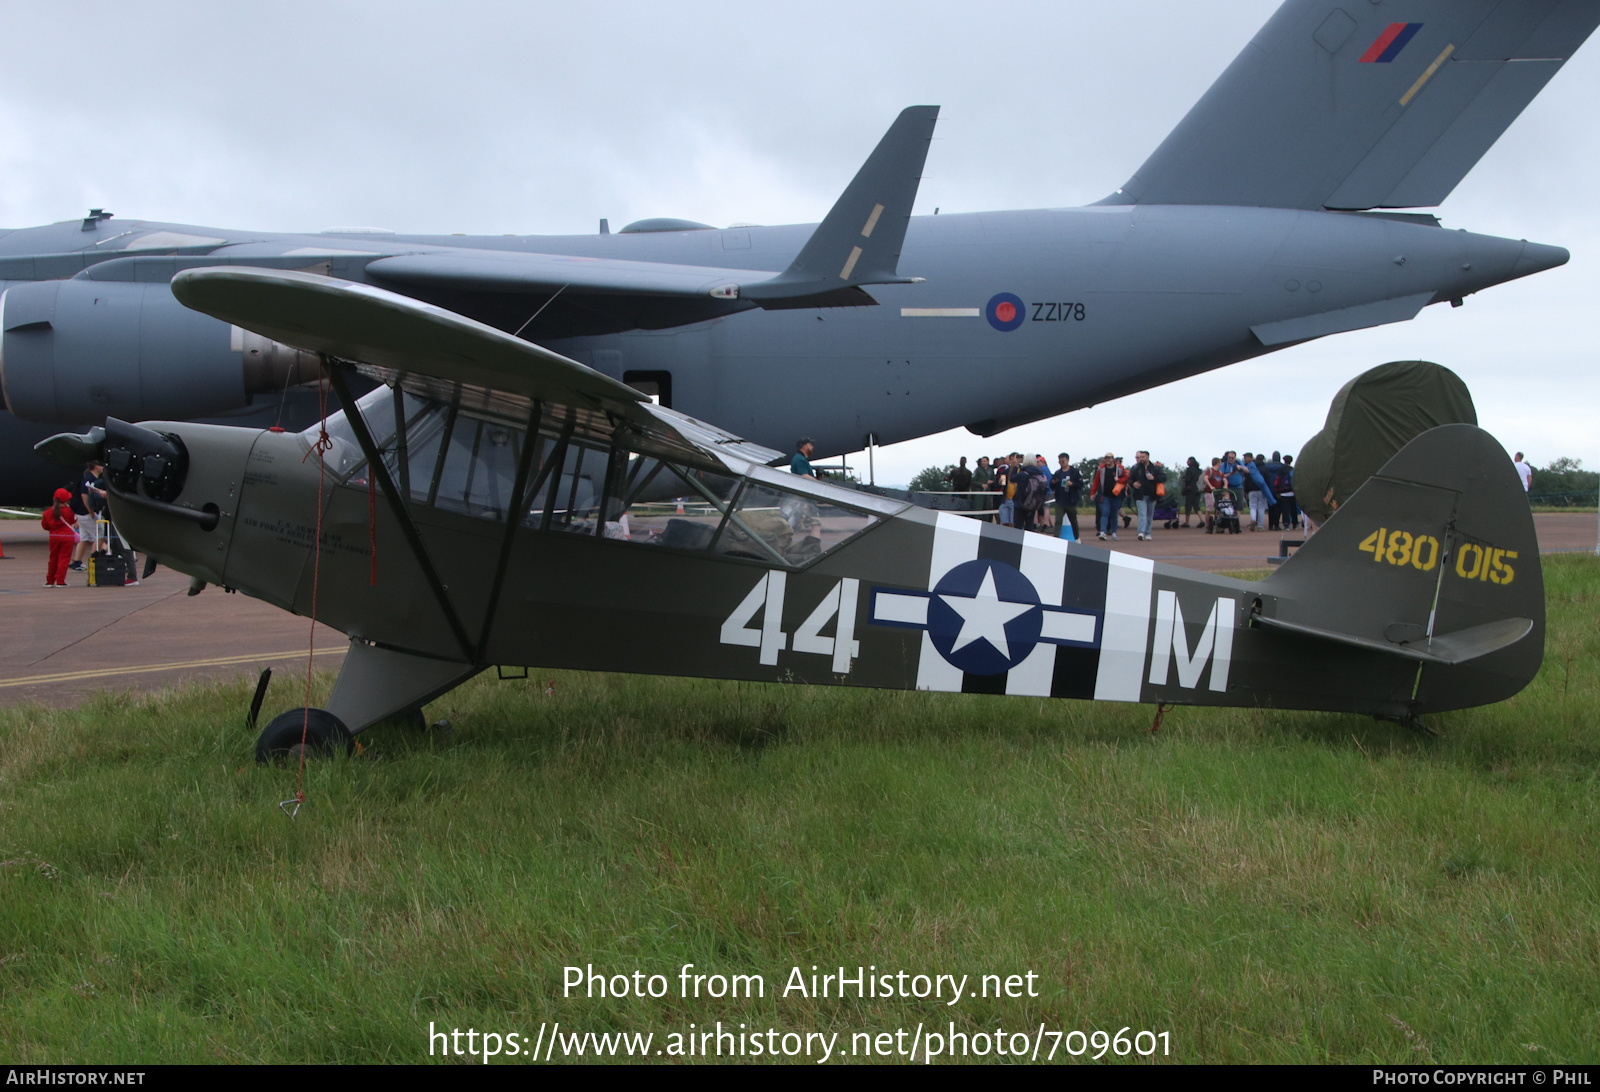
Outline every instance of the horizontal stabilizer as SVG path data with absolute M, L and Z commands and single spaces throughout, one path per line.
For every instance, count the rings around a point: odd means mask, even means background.
M 1433 299 L 1433 293 L 1426 292 L 1417 294 L 1252 326 L 1251 331 L 1264 346 L 1270 347 L 1412 319 Z
M 1299 623 L 1262 617 L 1255 620 L 1265 627 L 1322 639 L 1352 647 L 1378 651 L 1423 662 L 1447 665 L 1464 663 L 1508 647 L 1528 635 L 1534 627 L 1533 619 L 1507 618 L 1431 639 L 1420 637 L 1410 642 L 1395 642 L 1362 637 Z
M 1308 209 L 1360 209 L 1435 206 L 1442 201 L 1600 23 L 1600 5 L 1591 0 L 1394 0 L 1380 4 L 1330 0 L 1287 0 L 1127 183 L 1104 203 L 1237 205 Z
M 789 267 L 776 278 L 742 286 L 741 297 L 759 302 L 827 294 L 865 284 L 908 283 L 911 279 L 898 275 L 898 262 L 939 110 L 938 106 L 915 106 L 904 109 Z

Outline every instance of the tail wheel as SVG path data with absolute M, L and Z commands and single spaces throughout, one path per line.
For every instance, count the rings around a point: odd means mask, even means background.
M 272 763 L 280 765 L 299 761 L 303 741 L 305 758 L 331 757 L 339 753 L 353 754 L 355 750 L 354 738 L 339 718 L 324 710 L 299 708 L 289 710 L 275 717 L 265 728 L 258 739 L 256 757 L 258 764 Z

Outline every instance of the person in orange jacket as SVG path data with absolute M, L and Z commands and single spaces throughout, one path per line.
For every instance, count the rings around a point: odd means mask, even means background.
M 1111 540 L 1117 540 L 1116 519 L 1128 478 L 1128 471 L 1119 464 L 1113 454 L 1108 453 L 1095 469 L 1091 484 L 1091 497 L 1096 500 L 1098 519 L 1098 539 L 1105 540 L 1109 534 Z
M 69 490 L 62 488 L 55 490 L 53 506 L 45 511 L 41 519 L 41 524 L 49 533 L 49 549 L 46 586 L 65 587 L 68 565 L 74 548 L 77 542 L 76 517 L 70 506 L 72 496 Z

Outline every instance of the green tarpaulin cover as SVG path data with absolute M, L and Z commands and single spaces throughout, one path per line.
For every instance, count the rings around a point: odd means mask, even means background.
M 1475 409 L 1465 383 L 1448 368 L 1426 361 L 1402 361 L 1383 364 L 1352 379 L 1335 396 L 1323 429 L 1309 440 L 1295 460 L 1295 497 L 1301 509 L 1319 523 L 1325 520 L 1404 445 L 1426 430 L 1448 423 L 1478 424 Z

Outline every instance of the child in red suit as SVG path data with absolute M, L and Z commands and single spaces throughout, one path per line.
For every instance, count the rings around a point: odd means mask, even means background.
M 41 524 L 49 533 L 49 555 L 46 586 L 65 587 L 69 561 L 77 540 L 76 529 L 76 516 L 70 507 L 71 494 L 65 487 L 55 491 L 53 506 L 42 515 Z

